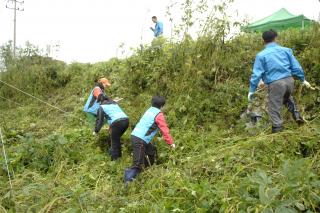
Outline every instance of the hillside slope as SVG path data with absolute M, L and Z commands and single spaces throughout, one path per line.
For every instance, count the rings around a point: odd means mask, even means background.
M 262 47 L 259 35 L 245 34 L 226 42 L 214 38 L 202 37 L 195 41 L 187 38 L 178 43 L 171 43 L 161 39 L 154 41 L 152 45 L 138 51 L 132 57 L 122 60 L 116 59 L 95 64 L 65 64 L 40 55 L 33 47 L 12 64 L 8 55 L 3 54 L 7 49 L 2 47 L 2 55 L 6 61 L 7 72 L 0 73 L 1 79 L 58 107 L 68 113 L 63 113 L 0 83 L 0 96 L 9 100 L 1 99 L 1 126 L 10 163 L 10 173 L 13 177 L 13 189 L 11 194 L 5 165 L 0 171 L 0 209 L 4 212 L 210 212 L 320 212 L 319 152 L 320 148 L 320 90 L 308 91 L 297 82 L 296 98 L 304 116 L 308 121 L 306 125 L 298 127 L 284 110 L 286 131 L 271 135 L 267 115 L 252 132 L 246 128 L 247 119 L 239 118 L 247 106 L 248 81 L 254 56 Z M 169 149 L 159 136 L 154 140 L 159 152 L 157 164 L 143 173 L 126 189 L 123 184 L 123 170 L 131 164 L 130 129 L 123 138 L 124 154 L 120 160 L 112 163 L 107 153 L 108 133 L 104 129 L 98 137 L 92 136 L 92 129 L 81 110 L 95 78 L 105 76 L 111 79 L 112 87 L 108 94 L 125 98 L 120 104 L 130 118 L 131 126 L 137 121 L 147 107 L 153 94 L 162 94 L 168 99 L 165 111 L 177 148 L 173 150 Z M 305 70 L 307 79 L 315 85 L 320 85 L 320 38 L 319 27 L 304 31 L 287 31 L 280 34 L 280 44 L 293 48 Z M 3 155 L 0 160 L 4 162 Z

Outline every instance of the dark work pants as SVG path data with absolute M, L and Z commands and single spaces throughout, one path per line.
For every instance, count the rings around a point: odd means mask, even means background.
M 141 171 L 143 167 L 147 167 L 153 165 L 153 164 L 155 160 L 156 152 L 156 147 L 152 144 L 150 143 L 148 144 L 141 139 L 135 136 L 131 136 L 131 139 L 133 151 L 133 161 L 132 168 L 136 168 L 140 170 Z
M 129 125 L 129 121 L 128 119 L 124 119 L 122 120 L 116 121 L 110 126 L 111 136 L 111 160 L 115 160 L 120 157 L 121 157 L 121 143 L 120 139 L 127 129 Z
M 294 111 L 298 109 L 291 109 L 296 107 L 295 106 L 294 100 L 292 94 L 294 91 L 294 79 L 291 77 L 283 79 L 279 80 L 278 80 L 268 85 L 268 96 L 269 101 L 268 106 L 268 110 L 270 119 L 272 122 L 273 127 L 281 127 L 283 123 L 283 121 L 281 117 L 281 111 L 283 104 L 287 107 L 290 112 L 294 113 Z

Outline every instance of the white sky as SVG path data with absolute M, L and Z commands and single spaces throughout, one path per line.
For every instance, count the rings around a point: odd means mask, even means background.
M 166 8 L 172 0 L 59 0 L 25 0 L 24 7 L 24 12 L 17 12 L 17 44 L 22 45 L 28 41 L 45 49 L 46 45 L 60 44 L 59 51 L 51 54 L 57 58 L 69 62 L 75 61 L 84 62 L 94 62 L 107 60 L 112 57 L 122 55 L 118 49 L 120 43 L 124 43 L 127 50 L 130 47 L 138 47 L 141 42 L 141 35 L 144 44 L 149 42 L 153 39 L 153 34 L 148 27 L 153 26 L 151 19 L 151 15 L 157 15 L 160 21 L 164 21 L 164 26 L 165 36 L 170 37 L 170 23 L 167 16 L 165 18 Z M 309 18 L 318 19 L 320 8 L 319 0 L 236 0 L 234 7 L 239 13 L 239 18 L 248 17 L 251 22 L 262 18 L 275 12 L 283 7 L 287 9 L 294 14 L 303 14 Z M 7 0 L 0 0 L 0 45 L 12 39 L 13 35 L 13 10 L 6 9 Z M 173 17 L 178 19 L 178 14 Z

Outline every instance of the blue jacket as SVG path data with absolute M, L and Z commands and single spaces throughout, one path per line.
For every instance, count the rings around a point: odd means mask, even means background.
M 128 117 L 119 106 L 118 104 L 114 103 L 112 104 L 103 104 L 100 106 L 103 110 L 107 119 L 108 124 L 110 125 L 117 120 L 120 119 L 128 118 Z
M 150 143 L 153 138 L 157 133 L 159 129 L 155 121 L 156 116 L 161 112 L 161 110 L 155 107 L 150 107 L 145 113 L 142 117 L 138 123 L 135 127 L 131 135 L 135 136 L 141 139 L 147 143 Z
M 128 117 L 123 111 L 118 104 L 112 101 L 112 102 L 105 103 L 100 105 L 100 107 L 97 113 L 96 124 L 95 128 L 95 132 L 99 132 L 102 127 L 104 123 L 105 118 L 110 126 L 116 121 L 120 119 L 128 119 Z
M 155 26 L 154 32 L 154 36 L 157 37 L 163 34 L 163 23 L 159 21 L 158 20 Z
M 267 44 L 265 49 L 259 53 L 258 53 L 256 57 L 250 82 L 250 92 L 255 92 L 257 88 L 259 81 L 262 79 L 264 83 L 269 84 L 275 81 L 286 78 L 292 76 L 296 76 L 299 80 L 304 81 L 304 72 L 301 66 L 294 56 L 293 51 L 289 48 L 283 47 L 273 42 L 274 43 Z

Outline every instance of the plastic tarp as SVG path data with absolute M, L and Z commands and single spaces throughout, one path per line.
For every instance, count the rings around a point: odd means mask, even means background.
M 303 15 L 300 15 L 296 16 L 287 11 L 287 10 L 283 8 L 281 9 L 275 13 L 267 17 L 250 24 L 243 29 L 245 31 L 258 32 L 262 32 L 267 30 L 272 29 L 279 31 L 284 30 L 290 28 L 300 28 L 302 29 L 310 26 L 312 21 Z

